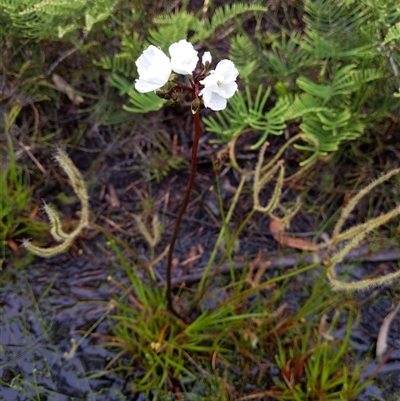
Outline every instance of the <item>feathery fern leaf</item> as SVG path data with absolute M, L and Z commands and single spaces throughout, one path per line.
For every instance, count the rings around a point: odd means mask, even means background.
M 373 70 L 374 69 L 357 70 L 355 65 L 352 64 L 333 70 L 334 75 L 331 84 L 318 84 L 305 77 L 299 77 L 296 82 L 300 89 L 304 90 L 307 93 L 316 97 L 323 99 L 325 105 L 332 97 L 340 95 L 348 95 L 360 89 L 362 85 L 368 82 L 382 78 L 383 74 L 379 71 Z
M 389 43 L 390 42 L 400 40 L 400 22 L 399 22 L 393 26 L 390 27 L 384 39 L 383 43 L 384 45 Z
M 239 91 L 229 102 L 227 108 L 212 117 L 204 119 L 205 124 L 209 132 L 214 132 L 220 135 L 222 141 L 229 141 L 235 135 L 241 132 L 247 128 L 262 132 L 262 137 L 254 146 L 259 147 L 267 138 L 269 134 L 276 135 L 281 135 L 286 127 L 283 115 L 289 106 L 285 99 L 281 99 L 273 108 L 266 113 L 264 111 L 266 103 L 271 91 L 271 87 L 265 90 L 260 84 L 254 101 L 249 87 L 245 88 L 246 98 Z
M 19 30 L 19 34 L 26 38 L 37 40 L 49 38 L 56 40 L 63 38 L 69 34 L 81 29 L 86 32 L 90 32 L 96 23 L 104 20 L 110 16 L 120 1 L 104 0 L 76 0 L 72 1 L 62 0 L 43 0 L 39 1 L 33 0 L 1 0 L 0 7 L 9 17 L 13 26 Z
M 166 102 L 165 100 L 158 97 L 154 92 L 144 93 L 139 93 L 132 87 L 128 92 L 129 100 L 132 106 L 123 105 L 124 110 L 129 111 L 135 113 L 146 113 L 152 111 L 158 111 Z
M 290 104 L 284 117 L 288 120 L 293 120 L 308 114 L 311 113 L 315 113 L 327 110 L 327 108 L 322 105 L 320 100 L 319 102 L 315 97 L 310 94 L 305 93 L 301 95 L 296 95 Z
M 158 24 L 158 29 L 149 29 L 149 42 L 154 45 L 159 47 L 166 52 L 171 44 L 180 40 L 188 38 L 188 32 L 192 27 L 193 21 L 197 19 L 193 14 L 182 11 L 175 15 L 167 14 L 162 15 L 153 19 L 153 23 L 157 26 Z
M 119 54 L 112 58 L 108 56 L 103 56 L 98 60 L 92 60 L 93 64 L 98 66 L 105 70 L 111 70 L 111 72 L 115 74 L 118 73 L 122 74 L 126 77 L 134 77 L 136 74 L 136 67 L 131 57 L 127 58 L 122 54 Z
M 251 73 L 257 70 L 260 65 L 260 61 L 259 53 L 256 47 L 251 40 L 247 35 L 237 35 L 231 42 L 230 54 L 230 58 L 234 63 L 239 72 L 241 79 L 245 79 L 249 77 Z
M 216 9 L 211 19 L 206 19 L 203 24 L 201 30 L 198 24 L 196 26 L 196 32 L 191 40 L 194 42 L 201 40 L 205 40 L 211 36 L 214 35 L 216 30 L 222 27 L 226 27 L 227 23 L 242 14 L 253 12 L 268 12 L 268 7 L 263 6 L 255 4 L 234 3 L 236 4 L 229 5 L 222 7 L 216 8 Z
M 337 150 L 342 142 L 358 138 L 363 133 L 365 126 L 360 122 L 347 121 L 347 123 L 341 127 L 335 127 L 335 135 L 332 134 L 332 126 L 328 127 L 320 120 L 319 116 L 312 115 L 308 115 L 303 118 L 300 128 L 301 131 L 314 137 L 320 145 L 320 152 L 333 152 Z

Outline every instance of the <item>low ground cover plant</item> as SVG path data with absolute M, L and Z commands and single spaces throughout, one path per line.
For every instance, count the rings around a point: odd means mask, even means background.
M 149 399 L 214 399 L 356 400 L 378 373 L 363 375 L 365 365 L 354 360 L 350 336 L 361 312 L 354 291 L 389 286 L 400 277 L 400 269 L 354 279 L 342 266 L 370 235 L 381 241 L 384 229 L 396 244 L 399 168 L 388 153 L 399 153 L 396 137 L 399 109 L 400 11 L 395 2 L 317 0 L 266 6 L 263 1 L 223 5 L 206 2 L 198 9 L 188 1 L 155 6 L 145 2 L 105 1 L 67 3 L 0 0 L 0 21 L 10 34 L 0 33 L 4 43 L 2 101 L 7 160 L 2 171 L 1 257 L 4 262 L 21 257 L 23 248 L 44 259 L 66 252 L 77 255 L 77 244 L 90 243 L 90 231 L 105 238 L 96 243 L 111 267 L 124 271 L 124 278 L 108 277 L 115 296 L 104 304 L 104 318 L 110 322 L 109 334 L 97 333 L 95 323 L 81 338 L 96 338 L 116 353 L 98 375 L 116 374 L 127 378 L 126 394 L 141 394 Z M 376 142 L 386 157 L 368 178 L 360 161 L 352 188 L 355 193 L 339 202 L 328 193 L 329 179 L 311 186 L 307 179 L 340 155 L 357 154 L 364 162 L 363 147 L 370 149 Z M 46 157 L 51 154 L 66 175 L 72 191 L 65 188 L 60 212 L 53 205 L 59 191 L 57 185 L 44 193 L 46 219 L 32 212 L 32 201 L 38 203 L 16 151 L 22 149 L 44 177 L 41 187 L 48 185 Z M 200 199 L 212 220 L 213 236 L 205 239 L 207 246 L 185 249 L 187 209 Z M 267 221 L 275 249 L 295 248 L 301 251 L 286 270 L 284 258 L 274 259 L 252 242 L 257 220 Z M 311 239 L 299 239 L 288 233 L 298 216 L 315 215 L 313 191 L 326 200 L 319 209 L 329 212 Z M 124 176 L 124 191 L 116 192 L 106 166 Z M 211 203 L 196 185 L 202 179 L 215 196 Z M 105 218 L 96 194 L 112 205 Z M 22 378 L 1 381 L 3 386 L 21 386 Z M 169 199 L 175 203 L 172 225 L 167 217 Z M 133 190 L 136 205 L 118 198 Z M 34 394 L 25 390 L 25 397 L 43 399 L 37 383 Z M 162 185 L 175 174 L 177 181 L 172 190 Z M 64 357 L 72 358 L 81 345 L 79 340 Z M 69 154 L 83 149 L 87 153 L 80 159 Z M 185 163 L 184 141 L 192 152 Z M 330 231 L 331 237 L 322 242 L 321 231 Z M 199 156 L 208 161 L 206 171 L 198 162 Z M 189 177 L 180 183 L 178 169 Z M 96 174 L 104 171 L 104 183 Z M 44 51 L 55 52 L 49 59 Z M 57 174 L 58 183 L 67 181 Z

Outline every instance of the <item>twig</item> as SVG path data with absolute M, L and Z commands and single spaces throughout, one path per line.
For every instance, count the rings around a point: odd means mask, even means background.
M 71 55 L 78 50 L 83 41 L 82 41 L 78 44 L 80 45 L 76 45 L 72 48 L 62 54 L 51 64 L 46 73 L 46 75 L 50 75 L 53 71 L 63 60 Z
M 394 261 L 400 259 L 400 249 L 391 247 L 385 248 L 376 252 L 372 253 L 370 247 L 367 245 L 353 250 L 344 257 L 343 261 L 356 260 L 368 262 L 379 262 Z M 266 261 L 270 261 L 269 269 L 281 267 L 282 268 L 293 267 L 299 264 L 307 264 L 322 261 L 325 254 L 325 252 L 318 253 L 314 253 L 303 256 L 301 254 L 291 255 L 280 257 L 275 256 L 268 258 L 262 258 L 259 263 L 255 266 L 255 269 L 259 269 Z M 171 285 L 191 284 L 201 280 L 203 273 L 203 269 L 199 268 L 189 274 L 178 277 L 171 280 Z M 228 274 L 232 270 L 240 271 L 248 265 L 243 261 L 239 262 L 233 262 L 232 265 L 224 264 L 220 267 L 219 272 L 221 274 Z M 159 283 L 160 287 L 165 283 Z
M 387 346 L 387 338 L 391 323 L 400 309 L 400 301 L 397 306 L 384 318 L 381 326 L 379 332 L 376 345 L 376 358 L 378 359 L 382 358 L 384 353 L 386 352 Z
M 30 149 L 34 147 L 25 146 L 21 141 L 18 141 L 19 144 L 21 148 L 31 159 L 42 173 L 43 175 L 47 176 L 48 173 L 42 165 L 31 152 Z

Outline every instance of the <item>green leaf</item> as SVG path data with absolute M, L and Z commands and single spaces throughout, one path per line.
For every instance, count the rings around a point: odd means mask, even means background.
M 399 22 L 394 25 L 390 27 L 384 39 L 383 44 L 385 45 L 390 42 L 398 40 L 400 40 L 400 22 Z
M 128 111 L 135 113 L 146 113 L 152 111 L 158 111 L 164 105 L 166 101 L 160 98 L 153 92 L 145 93 L 141 93 L 137 92 L 135 88 L 131 88 L 128 92 L 129 100 L 133 107 L 124 105 L 123 108 Z
M 260 84 L 254 97 L 250 89 L 247 85 L 244 91 L 246 95 L 244 98 L 241 90 L 228 101 L 226 109 L 216 113 L 214 117 L 204 119 L 205 124 L 209 132 L 214 132 L 220 135 L 222 141 L 228 141 L 235 135 L 241 132 L 247 128 L 262 132 L 262 136 L 255 146 L 258 147 L 266 140 L 269 134 L 277 135 L 281 135 L 286 127 L 284 116 L 289 104 L 284 98 L 279 101 L 265 114 L 266 104 L 272 88 L 265 89 Z

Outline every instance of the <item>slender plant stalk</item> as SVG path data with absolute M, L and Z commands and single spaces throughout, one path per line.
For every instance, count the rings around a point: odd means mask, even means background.
M 178 312 L 173 308 L 173 297 L 171 285 L 172 263 L 173 252 L 179 231 L 182 219 L 188 205 L 197 170 L 197 157 L 198 145 L 201 133 L 199 111 L 193 114 L 194 124 L 194 133 L 192 149 L 191 164 L 191 171 L 183 202 L 176 220 L 174 230 L 171 239 L 168 254 L 166 279 L 167 283 L 167 302 L 168 308 L 173 314 L 179 318 L 182 318 Z

